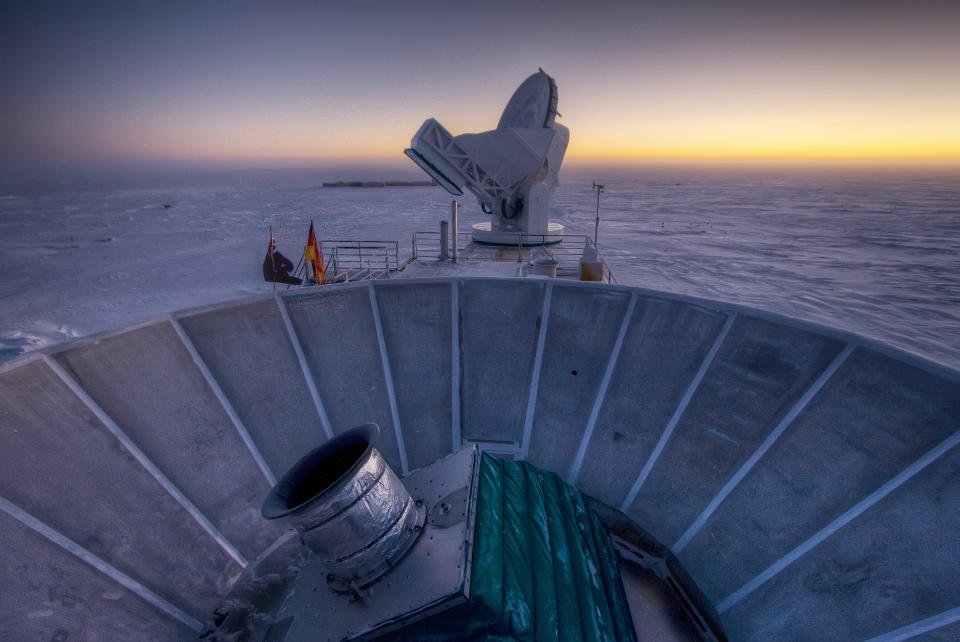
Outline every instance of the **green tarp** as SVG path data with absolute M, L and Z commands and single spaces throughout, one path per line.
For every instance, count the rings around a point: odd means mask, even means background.
M 394 633 L 390 639 L 438 641 L 472 639 L 554 641 L 625 641 L 636 640 L 614 553 L 609 537 L 596 515 L 586 507 L 581 493 L 555 475 L 524 462 L 507 461 L 483 454 L 480 463 L 469 599 L 466 603 Z

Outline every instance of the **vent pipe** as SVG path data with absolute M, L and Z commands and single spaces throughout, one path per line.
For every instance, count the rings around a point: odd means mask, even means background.
M 413 545 L 425 522 L 426 509 L 422 501 L 413 499 L 399 479 L 373 445 L 381 433 L 377 424 L 365 424 L 342 433 L 309 453 L 293 466 L 273 488 L 262 506 L 262 516 L 268 520 L 283 519 L 298 530 L 304 543 L 323 561 L 327 574 L 327 583 L 334 591 L 359 593 L 360 589 L 376 580 L 394 567 Z

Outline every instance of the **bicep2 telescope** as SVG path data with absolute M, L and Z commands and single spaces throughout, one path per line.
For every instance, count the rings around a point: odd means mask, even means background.
M 490 222 L 474 225 L 474 241 L 485 243 L 510 245 L 534 241 L 525 237 L 562 233 L 562 226 L 548 222 L 551 199 L 558 182 L 558 174 L 569 139 L 569 130 L 556 122 L 558 98 L 556 81 L 541 70 L 529 77 L 517 88 L 504 110 L 496 129 L 481 133 L 454 136 L 433 118 L 427 119 L 419 129 L 405 153 L 453 196 L 462 196 L 466 189 L 475 195 L 483 211 L 490 215 Z

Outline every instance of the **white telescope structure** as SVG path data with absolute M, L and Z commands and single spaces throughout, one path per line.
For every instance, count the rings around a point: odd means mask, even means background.
M 558 97 L 556 81 L 541 70 L 526 79 L 512 95 L 495 130 L 476 134 L 452 135 L 434 118 L 426 120 L 413 138 L 406 154 L 452 195 L 462 196 L 465 188 L 475 195 L 483 211 L 490 215 L 490 222 L 474 225 L 473 240 L 478 243 L 511 245 L 524 244 L 547 244 L 559 242 L 563 227 L 548 220 L 552 195 L 558 183 L 558 174 L 569 139 L 569 130 L 556 122 Z

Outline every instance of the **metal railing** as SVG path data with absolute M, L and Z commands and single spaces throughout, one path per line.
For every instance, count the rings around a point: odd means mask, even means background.
M 333 282 L 390 278 L 390 273 L 400 270 L 399 251 L 398 241 L 340 240 L 323 240 L 320 245 L 327 262 L 327 282 Z
M 325 261 L 325 283 L 337 283 L 349 281 L 379 279 L 390 279 L 390 272 L 396 272 L 402 269 L 398 254 L 399 243 L 395 241 L 325 240 L 319 244 Z M 298 266 L 297 276 L 302 275 Z
M 562 242 L 554 245 L 544 245 L 538 250 L 558 262 L 558 275 L 580 278 L 581 270 L 581 260 L 588 245 L 593 245 L 593 240 L 585 235 L 569 235 L 524 235 L 523 240 L 525 244 L 535 243 L 537 238 L 544 238 L 549 243 L 552 238 L 563 238 Z M 597 250 L 597 261 L 600 265 L 602 280 L 609 283 L 617 283 L 610 266 Z M 538 251 L 536 246 L 527 248 L 532 252 Z
M 391 274 L 400 271 L 410 262 L 416 260 L 440 260 L 441 236 L 439 232 L 417 231 L 412 236 L 412 256 L 400 261 L 398 241 L 344 240 L 327 240 L 320 242 L 325 261 L 326 282 L 330 283 L 391 278 Z M 581 278 L 581 261 L 586 247 L 594 242 L 586 235 L 525 234 L 520 236 L 517 245 L 479 246 L 479 251 L 464 252 L 472 240 L 472 232 L 458 233 L 459 263 L 478 263 L 492 260 L 490 253 L 497 252 L 499 261 L 515 260 L 525 264 L 540 254 L 557 261 L 557 276 Z M 598 251 L 597 261 L 600 265 L 600 279 L 609 283 L 618 283 L 611 268 Z
M 516 246 L 503 245 L 486 247 L 497 248 L 503 254 L 515 249 L 517 261 L 527 261 L 531 253 L 542 252 L 558 262 L 558 275 L 580 277 L 581 261 L 586 245 L 594 243 L 587 235 L 524 234 L 519 236 Z M 440 232 L 418 231 L 413 233 L 412 244 L 413 259 L 440 259 L 441 236 Z M 460 262 L 478 262 L 491 260 L 482 253 L 465 254 L 463 251 L 471 241 L 472 232 L 461 232 L 458 236 Z M 610 266 L 598 251 L 597 260 L 601 265 L 601 278 L 608 283 L 617 283 Z
M 412 255 L 413 259 L 440 259 L 441 250 L 441 232 L 415 231 L 412 237 Z M 460 232 L 458 235 L 458 247 L 462 259 L 462 251 L 470 242 L 472 238 L 472 232 Z

